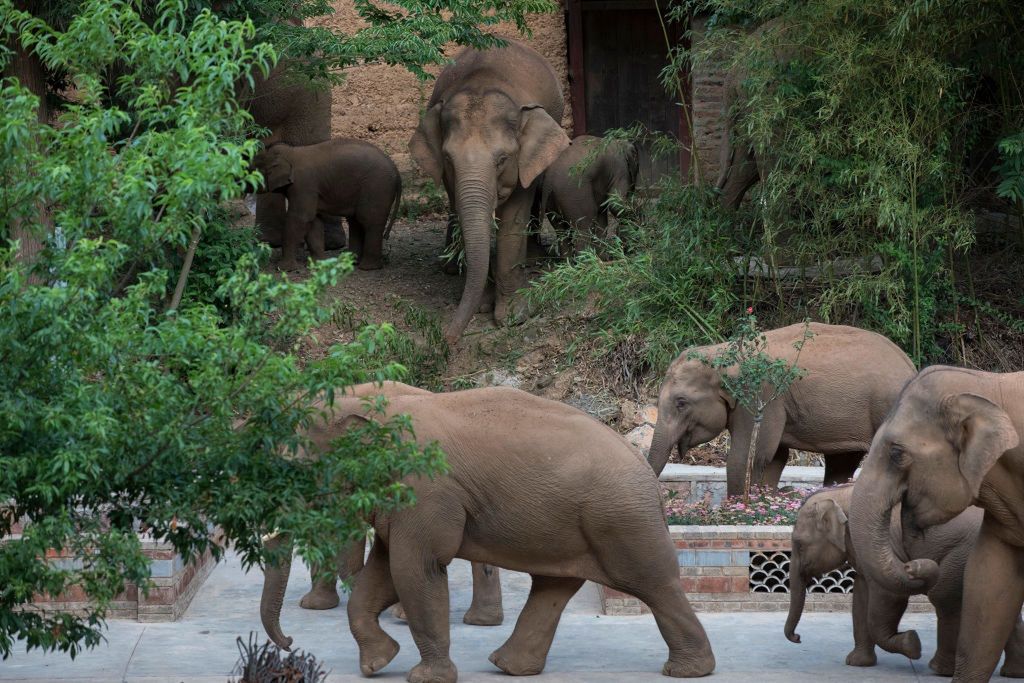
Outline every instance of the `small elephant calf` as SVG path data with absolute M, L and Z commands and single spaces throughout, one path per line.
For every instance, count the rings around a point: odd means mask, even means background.
M 548 218 L 562 244 L 560 252 L 564 255 L 581 251 L 590 245 L 594 237 L 605 239 L 614 236 L 608 233 L 609 208 L 608 200 L 614 193 L 624 199 L 634 191 L 637 182 L 639 163 L 636 147 L 630 142 L 623 140 L 604 141 L 597 137 L 584 135 L 576 137 L 554 162 L 545 170 L 541 196 L 541 219 Z
M 265 191 L 283 194 L 288 202 L 285 230 L 281 240 L 282 254 L 279 267 L 284 270 L 298 270 L 298 253 L 302 243 L 306 241 L 313 258 L 324 258 L 324 217 L 346 218 L 349 226 L 349 250 L 355 254 L 358 267 L 364 271 L 382 267 L 383 242 L 388 236 L 400 206 L 402 183 L 397 167 L 385 153 L 371 143 L 345 138 L 336 138 L 319 144 L 297 147 L 282 143 L 274 143 L 255 157 L 254 165 L 264 175 Z
M 913 558 L 928 558 L 937 563 L 939 570 L 926 594 L 934 607 L 938 621 L 936 653 L 928 665 L 939 675 L 950 676 L 954 673 L 955 655 L 960 627 L 965 565 L 977 539 L 983 516 L 981 508 L 971 507 L 945 524 L 932 527 L 924 535 L 912 523 L 902 520 L 898 510 L 893 516 L 890 532 L 893 547 Z M 817 491 L 808 497 L 799 512 L 793 529 L 790 569 L 790 607 L 785 629 L 786 638 L 798 644 L 802 640 L 795 630 L 804 609 L 806 588 L 814 578 L 840 567 L 847 561 L 857 569 L 857 559 L 850 535 L 848 517 L 854 492 L 852 483 Z M 914 659 L 921 657 L 921 643 L 916 631 L 899 632 L 898 628 L 912 592 L 891 592 L 859 573 L 854 581 L 852 617 L 855 647 L 846 657 L 846 664 L 852 666 L 872 666 L 876 663 L 875 646 Z M 1016 625 L 1006 645 L 1006 664 L 1002 674 L 1011 677 L 1020 677 L 1024 672 L 1024 627 L 1018 614 Z

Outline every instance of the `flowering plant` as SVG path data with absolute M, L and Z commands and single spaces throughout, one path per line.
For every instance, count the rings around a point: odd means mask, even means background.
M 712 504 L 709 492 L 703 500 L 693 503 L 687 503 L 676 498 L 670 493 L 666 506 L 666 516 L 669 524 L 688 525 L 791 525 L 795 523 L 797 512 L 802 504 L 807 492 L 798 489 L 778 490 L 763 487 L 751 486 L 749 499 L 745 500 L 743 495 L 729 497 L 718 506 Z

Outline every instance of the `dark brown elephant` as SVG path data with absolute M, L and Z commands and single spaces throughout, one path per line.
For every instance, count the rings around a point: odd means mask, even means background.
M 445 476 L 407 478 L 417 497 L 414 505 L 374 519 L 375 539 L 366 565 L 357 577 L 348 605 L 349 626 L 359 647 L 361 671 L 367 676 L 381 670 L 398 652 L 398 643 L 382 630 L 378 618 L 381 612 L 400 599 L 422 658 L 407 680 L 453 683 L 458 675 L 449 654 L 449 603 L 446 566 L 456 557 L 531 573 L 534 583 L 511 637 L 489 657 L 505 673 L 524 675 L 542 672 L 563 608 L 587 579 L 636 595 L 650 606 L 670 652 L 662 673 L 678 677 L 707 675 L 716 664 L 710 644 L 681 587 L 675 549 L 666 525 L 657 479 L 644 460 L 617 433 L 575 408 L 510 388 L 495 387 L 442 394 L 395 396 L 387 407 L 386 416 L 409 415 L 419 444 L 437 443 L 446 452 L 449 471 Z M 309 429 L 313 443 L 328 443 L 346 429 L 372 418 L 360 399 L 338 399 L 328 420 Z M 282 647 L 292 644 L 279 628 L 281 577 L 287 575 L 287 565 L 268 575 L 261 612 L 268 635 Z
M 973 506 L 944 524 L 934 527 L 925 535 L 903 523 L 898 505 L 892 516 L 889 530 L 890 542 L 903 556 L 929 559 L 937 563 L 938 574 L 933 585 L 926 590 L 892 592 L 878 585 L 861 572 L 855 578 L 852 609 L 854 648 L 846 657 L 846 664 L 853 666 L 872 666 L 876 663 L 875 646 L 914 659 L 921 657 L 921 642 L 915 631 L 898 632 L 898 627 L 911 595 L 924 592 L 935 609 L 938 623 L 936 652 L 928 666 L 938 674 L 948 676 L 953 674 L 958 634 L 960 630 L 964 569 L 981 527 L 983 511 Z M 854 488 L 852 483 L 821 490 L 808 497 L 799 512 L 793 530 L 790 569 L 790 610 L 785 626 L 785 636 L 797 644 L 802 640 L 795 630 L 805 605 L 806 589 L 813 579 L 848 563 L 856 569 L 859 563 L 850 535 L 848 519 Z M 1019 670 L 1024 662 L 1022 623 L 1018 620 L 1014 633 L 1005 644 L 1010 670 Z
M 488 273 L 492 230 L 497 217 L 494 318 L 499 324 L 523 312 L 513 302 L 513 293 L 526 283 L 522 265 L 526 255 L 528 226 L 540 175 L 570 142 L 560 125 L 564 105 L 562 92 L 555 71 L 539 53 L 512 40 L 507 47 L 482 51 L 464 49 L 439 75 L 427 108 L 409 145 L 411 154 L 422 170 L 445 188 L 461 228 L 466 260 L 466 279 L 461 301 L 444 334 L 449 344 L 455 344 L 483 300 Z
M 577 136 L 544 173 L 541 194 L 540 217 L 549 219 L 562 245 L 560 252 L 566 256 L 590 247 L 594 239 L 603 240 L 613 237 L 608 231 L 610 209 L 607 201 L 615 194 L 623 201 L 634 191 L 638 176 L 639 160 L 636 148 L 631 142 L 624 140 L 611 140 L 606 143 L 596 136 Z
M 768 355 L 795 363 L 807 373 L 765 409 L 758 440 L 752 482 L 776 487 L 791 448 L 821 453 L 825 456 L 824 485 L 844 482 L 852 477 L 874 434 L 903 387 L 916 371 L 911 361 L 893 342 L 878 334 L 852 327 L 810 323 L 811 336 L 799 353 L 793 344 L 803 339 L 805 331 L 803 323 L 765 332 Z M 727 494 L 739 495 L 743 489 L 754 417 L 723 389 L 720 371 L 688 357 L 693 351 L 710 358 L 724 345 L 699 347 L 682 353 L 670 366 L 658 395 L 658 418 L 648 458 L 657 474 L 661 473 L 674 447 L 682 452 L 710 440 L 728 428 L 731 438 L 727 461 Z
M 1024 373 L 998 374 L 936 365 L 922 371 L 906 388 L 875 436 L 854 491 L 849 525 L 862 572 L 888 590 L 916 589 L 933 581 L 939 570 L 930 558 L 914 558 L 907 563 L 886 533 L 891 510 L 901 502 L 904 523 L 927 534 L 974 504 L 985 511 L 980 533 L 966 565 L 960 633 L 957 642 L 954 681 L 987 681 L 994 672 L 1005 644 L 1014 632 L 1024 601 L 1024 451 L 1019 436 L 1024 428 Z M 1018 660 L 1004 663 L 1002 675 L 1024 676 L 1024 663 Z
M 323 258 L 325 247 L 323 220 L 344 217 L 349 225 L 349 249 L 356 256 L 358 267 L 363 270 L 379 269 L 383 264 L 383 244 L 397 215 L 401 200 L 402 182 L 396 166 L 386 154 L 370 143 L 346 138 L 337 138 L 313 145 L 292 146 L 282 142 L 274 143 L 256 156 L 253 164 L 263 175 L 266 189 L 287 199 L 286 226 L 282 239 L 281 269 L 297 270 L 299 250 L 305 240 L 315 258 Z

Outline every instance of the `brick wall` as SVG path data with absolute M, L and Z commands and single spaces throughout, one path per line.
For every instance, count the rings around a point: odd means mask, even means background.
M 346 71 L 344 84 L 333 89 L 332 135 L 336 137 L 352 137 L 373 143 L 390 155 L 403 173 L 415 168 L 406 147 L 418 123 L 420 107 L 430 97 L 433 81 L 421 85 L 414 76 L 402 67 L 382 65 L 366 65 L 351 68 Z M 569 99 L 566 41 L 563 13 L 532 15 L 527 20 L 533 35 L 528 39 L 521 38 L 513 26 L 499 25 L 494 32 L 504 37 L 520 39 L 544 55 L 561 79 L 567 103 L 562 125 L 571 132 L 572 117 Z M 349 35 L 364 25 L 357 14 L 352 0 L 334 0 L 335 14 L 310 20 L 311 24 L 324 26 Z M 448 53 L 453 56 L 458 48 L 452 48 Z M 439 68 L 428 69 L 436 74 Z

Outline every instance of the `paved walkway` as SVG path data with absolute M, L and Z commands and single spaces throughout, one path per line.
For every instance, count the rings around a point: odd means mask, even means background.
M 236 637 L 262 631 L 257 611 L 263 576 L 258 570 L 245 574 L 233 555 L 215 569 L 180 622 L 145 624 L 127 621 L 111 621 L 106 644 L 73 660 L 63 655 L 19 652 L 0 664 L 0 681 L 56 681 L 86 683 L 225 683 L 237 659 Z M 896 681 L 931 675 L 926 664 L 935 647 L 934 616 L 926 614 L 907 615 L 903 626 L 918 629 L 925 649 L 924 659 L 914 662 L 879 651 L 879 665 L 868 670 L 844 666 L 845 654 L 853 647 L 849 614 L 806 614 L 800 626 L 803 644 L 790 644 L 782 634 L 784 613 L 708 613 L 700 615 L 718 658 L 714 681 Z M 608 617 L 600 614 L 595 586 L 587 584 L 574 599 L 563 616 L 543 675 L 530 679 L 541 683 L 614 682 L 666 682 L 659 672 L 668 651 L 651 617 Z M 460 670 L 460 681 L 511 681 L 487 661 L 487 655 L 508 637 L 528 592 L 529 576 L 503 571 L 506 621 L 501 627 L 470 627 L 460 621 L 470 601 L 469 564 L 458 560 L 450 568 L 452 603 L 452 656 Z M 295 638 L 295 646 L 315 653 L 331 671 L 330 683 L 365 681 L 358 673 L 357 651 L 348 630 L 344 607 L 319 613 L 298 608 L 298 599 L 309 587 L 308 572 L 296 562 L 282 617 L 283 630 Z M 406 625 L 384 616 L 383 627 L 401 643 L 402 651 L 374 680 L 399 682 L 419 659 Z

